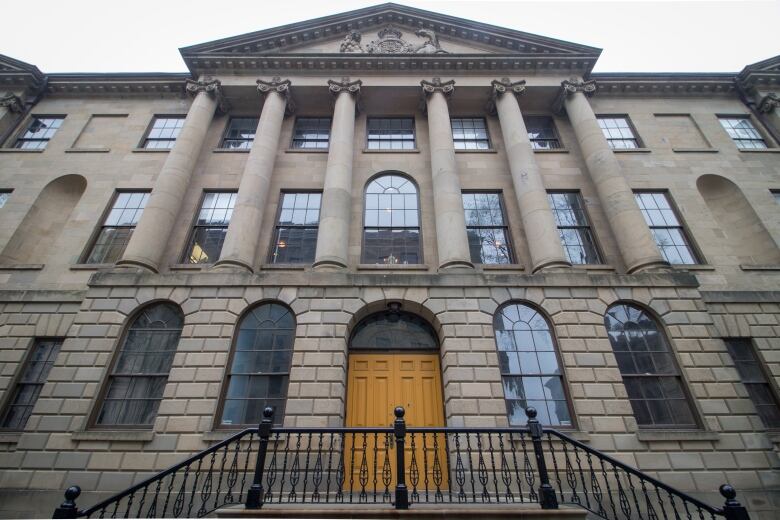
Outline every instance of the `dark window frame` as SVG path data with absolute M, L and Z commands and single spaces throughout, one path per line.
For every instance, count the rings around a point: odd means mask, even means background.
M 322 197 L 323 191 L 314 189 L 304 189 L 300 190 L 292 189 L 284 189 L 279 192 L 278 201 L 274 219 L 274 225 L 273 229 L 267 257 L 267 263 L 275 265 L 308 265 L 313 263 L 315 259 L 311 262 L 291 263 L 276 263 L 274 260 L 274 254 L 280 229 L 284 228 L 307 229 L 317 229 L 317 240 L 319 237 L 319 227 L 322 214 Z M 289 224 L 291 225 L 284 225 L 280 224 L 280 219 L 283 208 L 283 204 L 284 196 L 290 194 L 320 194 L 320 202 L 318 212 L 318 219 L 316 225 L 305 224 L 299 225 Z M 314 247 L 316 256 L 316 240 Z
M 419 186 L 415 180 L 410 176 L 399 171 L 391 170 L 378 173 L 369 178 L 365 184 L 362 197 L 361 249 L 360 256 L 360 263 L 365 263 L 365 255 L 366 229 L 418 229 L 418 258 L 419 260 L 417 264 L 367 264 L 370 265 L 419 265 L 424 264 L 424 246 L 422 228 L 422 209 L 420 203 L 420 191 Z M 413 185 L 415 189 L 417 201 L 417 214 L 418 226 L 414 227 L 372 226 L 366 226 L 366 197 L 368 188 L 375 180 L 384 176 L 392 176 L 390 175 L 399 176 L 405 179 Z
M 198 229 L 214 229 L 219 228 L 227 230 L 229 226 L 230 219 L 227 224 L 221 225 L 199 225 L 198 222 L 200 214 L 203 209 L 203 202 L 208 194 L 221 194 L 228 193 L 237 195 L 238 190 L 205 189 L 202 193 L 198 203 L 197 208 L 192 220 L 180 261 L 182 264 L 203 265 L 212 265 L 218 261 L 219 257 L 213 261 L 207 262 L 191 262 L 191 254 Z M 235 207 L 235 203 L 231 210 L 231 220 L 232 218 L 232 211 Z
M 548 202 L 551 202 L 550 195 L 557 194 L 572 193 L 577 195 L 583 214 L 587 222 L 587 226 L 561 226 L 556 222 L 556 226 L 559 231 L 563 229 L 586 229 L 588 230 L 595 249 L 595 253 L 599 262 L 597 263 L 576 263 L 572 262 L 573 265 L 603 265 L 605 262 L 605 257 L 602 249 L 595 232 L 592 220 L 583 196 L 581 190 L 573 189 L 571 190 L 547 190 Z M 563 245 L 563 238 L 561 237 L 561 243 L 567 258 L 571 261 L 566 246 Z M 554 221 L 556 211 L 551 204 L 551 209 L 553 213 Z
M 770 145 L 772 142 L 760 122 L 756 120 L 749 114 L 739 114 L 717 113 L 716 116 L 721 129 L 731 141 L 738 150 L 760 150 L 773 148 Z M 747 120 L 751 127 L 760 138 L 738 138 L 731 136 L 722 121 L 729 119 Z M 753 141 L 762 141 L 763 146 L 753 147 L 754 146 L 746 147 L 739 146 L 741 142 L 755 142 Z
M 770 192 L 777 203 L 780 204 L 780 189 L 769 189 Z
M 44 150 L 48 148 L 48 144 L 58 132 L 67 116 L 66 114 L 34 114 L 29 117 L 25 126 L 15 137 L 12 147 L 13 149 L 30 150 Z M 23 137 L 31 128 L 35 121 L 43 119 L 53 119 L 60 120 L 60 124 L 48 138 L 27 138 Z M 25 142 L 46 143 L 42 146 L 33 148 L 24 148 L 18 145 L 25 143 Z
M 523 114 L 523 123 L 526 129 L 531 146 L 534 151 L 539 150 L 566 150 L 559 131 L 555 122 L 555 118 L 550 115 L 544 114 L 531 114 Z M 532 138 L 528 129 L 528 121 L 530 118 L 543 119 L 549 120 L 552 132 L 555 137 L 553 138 Z M 546 147 L 536 145 L 540 142 L 551 143 L 555 143 L 555 145 Z
M 671 194 L 670 190 L 666 189 L 643 189 L 632 190 L 636 198 L 636 194 L 663 194 L 678 223 L 678 226 L 651 226 L 647 224 L 655 242 L 655 237 L 652 230 L 655 228 L 669 229 L 674 228 L 679 228 L 689 248 L 694 261 L 693 263 L 671 264 L 672 265 L 706 265 L 706 260 L 696 242 L 693 238 L 686 223 L 682 218 L 679 208 Z M 656 242 L 659 252 L 666 259 L 660 247 Z M 637 205 L 642 213 L 642 209 L 637 200 Z
M 116 189 L 112 195 L 101 216 L 99 223 L 91 235 L 83 252 L 79 259 L 79 264 L 90 265 L 111 265 L 116 262 L 104 263 L 89 263 L 88 261 L 102 233 L 103 229 L 108 228 L 136 229 L 137 225 L 129 226 L 107 226 L 105 223 L 112 210 L 120 194 L 127 193 L 138 193 L 151 194 L 152 189 L 122 189 Z M 129 238 L 132 239 L 132 232 Z
M 177 141 L 186 118 L 186 114 L 154 114 L 149 122 L 140 142 L 138 146 L 139 149 L 152 150 L 171 150 L 175 145 L 176 141 Z M 182 126 L 174 139 L 166 138 L 149 138 L 149 134 L 154 129 L 154 123 L 159 119 L 180 119 L 182 122 Z M 172 145 L 168 148 L 149 148 L 146 146 L 149 141 L 172 141 Z
M 748 385 L 766 385 L 774 401 L 775 406 L 780 410 L 780 392 L 777 387 L 775 380 L 768 368 L 759 348 L 756 347 L 754 340 L 750 337 L 724 337 L 723 340 L 726 344 L 727 350 L 735 368 L 739 372 L 740 383 L 744 385 L 748 391 L 748 398 L 753 404 L 757 414 L 767 429 L 771 431 L 776 431 L 780 430 L 780 424 L 775 426 L 771 426 L 765 421 L 748 388 Z M 750 350 L 750 352 L 755 360 L 764 381 L 745 381 L 737 366 L 738 362 L 733 356 L 729 347 L 731 341 L 745 342 Z
M 4 206 L 7 205 L 11 195 L 13 193 L 14 189 L 0 189 L 0 200 L 2 200 L 2 203 L 0 203 L 0 208 L 6 207 Z M 3 196 L 5 196 L 4 198 L 3 200 Z
M 627 127 L 632 133 L 632 137 L 630 138 L 623 137 L 619 138 L 610 138 L 604 135 L 604 129 L 599 125 L 603 136 L 607 142 L 611 150 L 632 150 L 644 148 L 644 143 L 632 120 L 627 113 L 618 114 L 608 113 L 606 114 L 596 114 L 596 120 L 609 119 L 623 119 L 626 121 Z M 630 141 L 633 140 L 636 146 L 634 147 L 613 147 L 612 142 L 615 141 Z
M 503 265 L 508 266 L 516 264 L 518 260 L 516 255 L 511 232 L 509 228 L 509 221 L 507 213 L 502 190 L 475 190 L 469 189 L 467 190 L 462 190 L 460 194 L 493 194 L 498 195 L 498 199 L 501 211 L 503 222 L 503 227 L 508 249 L 508 255 L 509 262 L 506 264 L 485 264 L 477 262 L 472 259 L 472 263 L 483 265 Z M 466 226 L 467 236 L 469 229 L 496 229 L 502 226 L 470 226 L 467 221 Z
M 232 115 L 228 120 L 222 133 L 219 143 L 219 150 L 251 150 L 256 134 L 257 127 L 259 124 L 259 117 L 253 116 Z M 239 120 L 242 119 L 252 119 L 257 121 L 257 125 L 255 127 L 255 132 L 251 138 L 243 138 L 237 139 L 228 137 L 232 124 L 234 120 Z M 248 143 L 248 146 L 244 147 L 233 147 L 225 146 L 226 141 L 239 141 Z
M 453 137 L 453 145 L 457 153 L 461 153 L 495 151 L 489 127 L 488 118 L 483 116 L 464 115 L 450 116 L 450 126 Z M 456 120 L 480 120 L 484 122 L 484 128 L 486 135 L 486 139 L 462 139 L 456 140 L 452 122 Z M 486 142 L 487 148 L 457 148 L 456 143 L 482 142 Z
M 416 118 L 414 115 L 408 116 L 400 116 L 394 115 L 390 116 L 376 115 L 366 116 L 365 137 L 365 149 L 371 152 L 414 152 L 418 150 L 418 143 L 416 127 Z M 370 145 L 372 141 L 370 137 L 370 122 L 373 120 L 412 120 L 412 140 L 413 148 L 407 148 L 393 149 L 391 148 L 371 148 Z M 406 142 L 409 140 L 397 139 L 395 141 Z M 373 141 L 379 142 L 382 140 L 374 139 Z M 394 141 L 391 139 L 389 141 Z
M 329 115 L 324 115 L 320 116 L 314 115 L 308 115 L 304 116 L 296 116 L 292 126 L 292 131 L 288 148 L 290 150 L 301 151 L 328 151 L 330 148 L 330 143 L 332 135 L 333 118 Z M 312 120 L 310 119 L 325 120 L 329 120 L 328 133 L 327 140 L 317 139 L 310 140 L 304 139 L 296 139 L 296 130 L 300 120 Z M 304 142 L 311 142 L 320 143 L 325 142 L 328 146 L 320 147 L 309 147 L 295 146 L 297 141 Z

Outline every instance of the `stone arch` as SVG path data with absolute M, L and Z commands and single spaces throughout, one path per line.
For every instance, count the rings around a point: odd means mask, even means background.
M 80 175 L 70 174 L 59 177 L 47 184 L 40 193 L 4 249 L 0 259 L 0 263 L 11 264 L 44 263 L 50 247 L 55 243 L 67 224 L 71 214 L 78 203 L 87 186 L 87 180 Z
M 737 257 L 740 263 L 755 264 L 775 264 L 780 262 L 780 250 L 746 197 L 735 183 L 718 175 L 706 174 L 699 177 L 696 182 L 697 187 L 715 221 L 723 234 L 728 248 L 732 256 Z
M 387 310 L 392 304 L 398 304 L 401 312 L 415 315 L 427 322 L 432 328 L 436 335 L 439 346 L 441 347 L 444 337 L 442 329 L 442 324 L 435 314 L 423 304 L 407 300 L 402 299 L 396 300 L 382 299 L 370 302 L 365 305 L 353 314 L 347 325 L 345 340 L 348 344 L 357 325 L 366 318 L 370 316 Z

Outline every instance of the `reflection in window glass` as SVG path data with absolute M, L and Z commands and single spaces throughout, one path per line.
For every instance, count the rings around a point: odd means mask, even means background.
M 116 196 L 113 206 L 106 218 L 86 260 L 87 264 L 115 263 L 121 258 L 141 215 L 150 195 L 148 192 L 119 192 Z
M 191 235 L 190 241 L 185 261 L 189 263 L 213 263 L 217 261 L 220 255 L 234 207 L 237 194 L 233 192 L 206 192 L 203 197 L 203 201 Z
M 531 143 L 533 149 L 560 149 L 561 146 L 552 118 L 547 116 L 524 116 L 524 120 Z
M 558 228 L 563 248 L 571 264 L 598 264 L 602 263 L 589 222 L 582 203 L 582 198 L 578 192 L 550 192 L 548 197 Z
M 765 141 L 747 117 L 720 117 L 719 120 L 723 128 L 735 143 L 738 148 L 743 149 L 763 149 L 767 148 Z
M 18 149 L 26 149 L 33 150 L 46 148 L 49 141 L 60 127 L 64 119 L 63 117 L 34 117 L 27 129 L 17 140 L 14 147 Z
M 229 123 L 228 127 L 223 140 L 222 149 L 251 149 L 255 135 L 259 120 L 258 118 L 232 118 Z
M 508 229 L 505 223 L 501 197 L 500 193 L 469 192 L 462 195 L 471 259 L 473 263 L 490 264 L 508 264 L 512 262 L 512 255 L 508 240 Z
M 270 406 L 275 409 L 274 420 L 275 425 L 281 425 L 283 421 L 295 331 L 294 317 L 286 307 L 273 303 L 260 305 L 244 316 L 240 322 L 228 379 L 221 420 L 223 426 L 255 426 L 261 421 L 263 408 Z
M 693 428 L 697 426 L 691 406 L 686 395 L 676 362 L 665 335 L 654 318 L 641 308 L 628 304 L 616 304 L 609 308 L 605 316 L 605 327 L 620 370 L 637 423 L 641 426 L 650 427 L 688 427 Z
M 627 117 L 598 117 L 598 123 L 611 149 L 630 149 L 639 148 L 639 143 L 630 124 Z
M 147 135 L 144 141 L 143 148 L 150 149 L 172 149 L 183 126 L 185 119 L 184 115 L 179 117 L 155 117 Z
M 420 230 L 417 191 L 413 183 L 407 178 L 397 175 L 384 175 L 373 180 L 366 188 L 363 254 L 363 263 L 382 264 L 416 264 L 421 262 L 420 241 Z
M 523 426 L 528 421 L 524 410 L 528 407 L 534 407 L 538 412 L 538 419 L 542 424 L 552 426 L 571 426 L 572 422 L 562 376 L 552 335 L 546 319 L 530 306 L 517 303 L 510 303 L 500 308 L 496 313 L 494 319 L 494 330 L 498 352 L 499 366 L 502 378 L 510 426 Z
M 414 122 L 414 118 L 368 118 L 367 131 L 368 135 L 367 140 L 368 149 L 387 150 L 411 150 L 415 148 Z
M 320 214 L 321 193 L 305 192 L 286 192 L 281 195 L 280 210 L 270 254 L 270 263 L 287 264 L 312 263 L 315 257 Z
M 776 395 L 763 369 L 750 339 L 746 338 L 732 338 L 725 340 L 726 346 L 739 374 L 741 382 L 745 385 L 749 396 L 755 407 L 759 416 L 767 428 L 780 428 L 780 406 Z
M 4 207 L 10 196 L 11 192 L 12 191 L 0 191 L 0 208 Z
M 684 229 L 670 203 L 667 194 L 663 192 L 642 192 L 635 195 L 636 200 L 664 259 L 671 264 L 697 264 L 698 260 L 691 246 Z
M 452 118 L 451 121 L 454 148 L 457 150 L 486 150 L 490 148 L 490 144 L 487 131 L 486 122 L 484 118 Z
M 383 311 L 369 316 L 360 321 L 353 331 L 349 346 L 350 350 L 358 350 L 363 349 L 370 350 L 379 349 L 402 350 L 438 350 L 437 336 L 430 324 L 420 317 L 411 313 L 403 312 Z
M 309 118 L 299 117 L 296 121 L 293 135 L 292 148 L 299 149 L 327 149 L 329 145 L 329 138 L 331 126 L 331 118 Z

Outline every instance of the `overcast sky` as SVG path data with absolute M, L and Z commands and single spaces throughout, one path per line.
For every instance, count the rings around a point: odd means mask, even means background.
M 653 2 L 629 0 L 599 1 L 543 1 L 508 0 L 500 1 L 408 0 L 400 3 L 432 11 L 601 48 L 603 52 L 595 68 L 599 72 L 661 71 L 734 72 L 748 64 L 780 54 L 780 0 L 681 1 L 667 0 Z M 0 53 L 37 65 L 43 72 L 177 72 L 186 70 L 177 50 L 181 47 L 373 5 L 381 2 L 350 0 L 192 0 L 182 1 L 148 0 L 117 1 L 105 0 L 37 0 L 24 8 L 6 9 L 0 37 Z

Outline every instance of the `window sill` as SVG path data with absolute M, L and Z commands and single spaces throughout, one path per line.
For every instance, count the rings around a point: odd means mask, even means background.
M 739 266 L 742 271 L 780 271 L 780 265 L 752 265 L 742 264 Z
M 613 272 L 616 270 L 612 266 L 605 264 L 573 264 L 572 269 L 588 271 L 602 271 Z
M 390 265 L 380 264 L 360 264 L 356 267 L 358 271 L 370 271 L 374 270 L 379 271 L 405 270 L 406 271 L 428 271 L 430 267 L 426 264 L 394 264 Z
M 681 441 L 719 441 L 720 435 L 716 432 L 697 430 L 637 430 L 636 435 L 638 440 L 644 442 L 658 442 Z
M 74 441 L 100 441 L 123 442 L 151 442 L 154 438 L 156 432 L 149 430 L 111 430 L 109 431 L 87 431 L 73 432 L 70 438 Z
M 5 432 L 0 434 L 0 444 L 16 444 L 20 439 L 22 435 L 22 432 Z
M 329 149 L 288 149 L 284 151 L 286 152 L 284 153 L 316 153 L 325 154 L 329 153 Z
M 227 149 L 217 148 L 219 149 L 214 149 L 213 148 L 212 153 L 248 153 L 252 150 L 250 149 Z
M 420 150 L 415 148 L 416 149 L 404 149 L 400 150 L 382 149 L 363 149 L 362 152 L 365 153 L 420 153 Z
M 311 264 L 262 264 L 260 267 L 261 270 L 295 270 L 302 271 L 306 269 Z
M 524 271 L 525 269 L 523 265 L 519 264 L 475 264 L 476 270 L 489 271 Z
M 534 154 L 535 153 L 548 154 L 555 154 L 557 153 L 568 154 L 570 150 L 561 148 L 562 149 L 533 149 Z
M 133 153 L 168 153 L 172 150 L 170 149 L 153 149 L 139 148 L 135 148 L 130 151 Z
M 44 149 L 28 149 L 6 148 L 0 148 L 0 153 L 41 153 L 45 151 L 45 147 Z
M 110 148 L 97 147 L 95 148 L 70 148 L 65 150 L 65 153 L 106 153 L 110 152 Z
M 672 268 L 676 270 L 699 271 L 715 271 L 716 269 L 714 266 L 706 264 L 671 264 Z
M 102 263 L 98 264 L 75 264 L 70 266 L 69 269 L 73 271 L 95 271 L 97 270 L 113 268 L 116 264 L 106 263 Z
M 463 149 L 455 149 L 455 153 L 457 154 L 468 153 L 479 153 L 496 154 L 498 150 L 494 149 L 477 149 L 473 150 Z
M 8 270 L 29 271 L 33 271 L 42 270 L 45 266 L 45 264 L 13 264 L 11 265 L 0 265 L 0 270 Z
M 738 149 L 739 152 L 744 153 L 780 153 L 780 148 L 769 148 L 765 149 Z
M 718 149 L 710 148 L 672 148 L 672 151 L 676 153 L 718 153 L 719 151 Z
M 197 264 L 184 263 L 180 264 L 173 264 L 168 267 L 172 271 L 200 271 L 204 269 L 204 266 L 209 267 L 214 264 Z
M 634 148 L 632 149 L 613 149 L 612 151 L 615 153 L 650 153 L 652 149 L 646 148 Z

